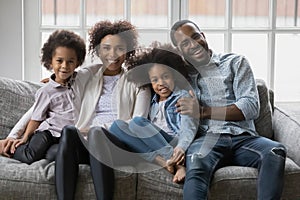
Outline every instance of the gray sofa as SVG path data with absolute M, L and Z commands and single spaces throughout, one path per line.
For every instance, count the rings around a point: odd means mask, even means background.
M 287 200 L 300 200 L 300 124 L 296 119 L 273 104 L 273 92 L 267 89 L 263 80 L 257 80 L 257 86 L 259 90 L 261 105 L 260 117 L 256 121 L 256 127 L 258 132 L 262 135 L 281 142 L 287 147 L 288 151 L 285 170 L 285 184 L 282 199 Z M 0 199 L 56 199 L 54 181 L 54 162 L 49 163 L 44 159 L 29 165 L 20 162 L 12 159 L 0 156 Z M 172 176 L 163 169 L 159 169 L 143 173 L 136 173 L 136 169 L 130 166 L 122 166 L 115 170 L 116 174 L 116 184 L 115 199 L 141 200 L 152 199 L 182 199 L 182 185 L 172 183 Z M 37 83 L 16 80 L 0 77 L 0 138 L 5 138 L 14 125 L 18 120 L 32 104 L 34 100 L 34 93 L 41 85 Z M 247 167 L 228 166 L 217 170 L 212 181 L 210 192 L 210 199 L 219 200 L 256 199 L 256 192 L 257 170 L 253 168 Z M 88 165 L 81 165 L 79 175 L 76 194 L 76 199 L 95 199 L 94 189 Z M 142 162 L 139 167 L 146 169 L 150 166 Z

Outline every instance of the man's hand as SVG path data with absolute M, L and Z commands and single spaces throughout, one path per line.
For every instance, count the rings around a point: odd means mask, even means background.
M 180 147 L 175 147 L 173 151 L 173 153 L 172 157 L 168 160 L 167 161 L 167 165 L 169 166 L 178 165 L 182 165 L 184 161 L 185 155 L 185 154 L 184 150 Z
M 8 157 L 12 157 L 11 150 L 11 148 L 15 139 L 11 138 L 5 138 L 7 139 L 0 140 L 0 155 Z
M 185 115 L 189 115 L 195 118 L 200 118 L 199 105 L 197 98 L 191 89 L 189 92 L 191 96 L 192 97 L 184 97 L 179 99 L 176 104 L 177 110 L 178 113 Z

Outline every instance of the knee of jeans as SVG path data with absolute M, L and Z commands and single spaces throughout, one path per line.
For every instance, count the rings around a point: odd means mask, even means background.
M 134 117 L 131 121 L 130 124 L 132 125 L 133 122 L 135 125 L 144 126 L 145 122 L 145 118 L 143 117 L 137 116 L 138 117 Z
M 187 154 L 186 157 L 186 163 L 187 169 L 196 169 L 204 172 L 205 173 L 210 173 L 210 172 L 213 168 L 214 167 L 210 165 L 210 160 L 209 162 L 208 157 L 204 158 L 204 156 L 200 153 L 199 153 L 193 152 L 195 153 Z
M 115 120 L 109 129 L 111 131 L 117 131 L 124 128 L 121 127 L 125 127 L 127 123 L 125 121 L 121 120 Z
M 281 157 L 284 159 L 286 158 L 286 148 L 283 146 L 277 146 L 279 147 L 275 147 L 271 149 L 271 153 L 274 155 Z

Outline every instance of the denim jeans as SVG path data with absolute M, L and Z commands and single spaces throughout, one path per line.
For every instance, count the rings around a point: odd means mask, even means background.
M 169 159 L 173 152 L 173 146 L 170 144 L 176 143 L 176 139 L 175 139 L 153 124 L 147 119 L 142 117 L 135 117 L 128 123 L 124 121 L 120 120 L 116 120 L 112 125 L 109 130 L 113 134 L 117 137 L 129 147 L 132 152 L 142 153 L 139 155 L 146 160 L 152 162 L 157 155 L 161 156 L 165 159 Z
M 259 172 L 257 183 L 257 200 L 263 200 L 280 199 L 283 187 L 283 180 L 285 163 L 286 151 L 285 147 L 279 143 L 263 137 L 255 136 L 251 136 L 247 134 L 243 134 L 238 136 L 233 136 L 229 134 L 217 134 L 209 133 L 196 139 L 188 149 L 186 159 L 186 175 L 183 195 L 185 200 L 207 199 L 209 189 L 212 175 L 219 168 L 227 165 L 244 166 L 257 168 Z

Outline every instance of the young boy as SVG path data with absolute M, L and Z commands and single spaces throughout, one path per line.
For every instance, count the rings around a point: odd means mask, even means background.
M 12 142 L 6 144 L 6 149 L 10 146 L 10 153 L 13 158 L 25 163 L 30 164 L 35 161 L 45 158 L 46 153 L 51 146 L 59 142 L 60 132 L 65 125 L 74 125 L 77 120 L 80 108 L 83 91 L 87 82 L 98 69 L 97 66 L 76 71 L 74 70 L 81 65 L 84 61 L 86 53 L 86 48 L 84 40 L 75 33 L 65 30 L 59 30 L 52 33 L 43 47 L 41 61 L 46 68 L 54 71 L 49 80 L 49 82 L 39 89 L 36 94 L 36 99 L 32 109 L 31 118 L 28 123 L 22 138 L 11 140 Z M 14 138 L 15 136 L 9 135 L 8 138 Z
M 132 77 L 133 81 L 148 83 L 150 82 L 155 93 L 152 99 L 151 104 L 149 119 L 141 117 L 136 117 L 128 123 L 121 120 L 116 120 L 112 125 L 110 129 L 111 133 L 118 137 L 121 141 L 127 144 L 132 151 L 140 153 L 143 158 L 149 161 L 154 162 L 167 169 L 170 173 L 174 174 L 173 182 L 182 182 L 185 176 L 185 169 L 183 165 L 184 161 L 185 152 L 188 147 L 196 135 L 198 121 L 186 115 L 180 115 L 176 110 L 176 103 L 178 99 L 185 96 L 189 96 L 187 90 L 178 89 L 179 81 L 185 79 L 184 63 L 181 57 L 169 46 L 163 46 L 159 48 L 156 47 L 149 51 L 138 56 L 131 61 L 134 65 L 130 67 L 129 74 L 132 69 Z M 174 162 L 175 166 L 168 166 L 167 160 L 171 158 Z

